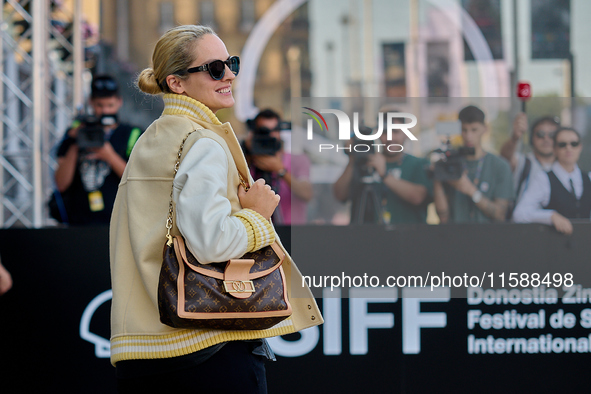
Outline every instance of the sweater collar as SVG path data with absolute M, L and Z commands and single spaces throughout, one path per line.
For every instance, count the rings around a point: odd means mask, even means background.
M 200 102 L 190 97 L 176 94 L 165 94 L 163 98 L 165 106 L 164 108 L 163 115 L 184 115 L 193 117 L 212 124 L 218 125 L 222 124 L 213 112 L 206 106 Z

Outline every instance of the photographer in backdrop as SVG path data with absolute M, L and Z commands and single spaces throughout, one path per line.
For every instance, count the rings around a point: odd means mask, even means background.
M 519 151 L 523 137 L 527 133 L 528 125 L 527 115 L 522 112 L 517 115 L 513 123 L 513 129 L 510 137 L 502 146 L 500 152 L 501 156 L 508 160 L 512 168 L 515 196 L 514 208 L 515 207 L 530 184 L 530 180 L 534 179 L 539 171 L 549 172 L 555 160 L 553 141 L 553 135 L 559 127 L 559 118 L 551 116 L 545 116 L 534 120 L 529 133 L 529 143 L 531 146 L 531 152 L 525 154 Z
M 292 127 L 287 122 L 282 122 L 278 114 L 270 108 L 260 111 L 254 119 L 248 122 L 250 132 L 241 145 L 254 179 L 263 178 L 281 198 L 278 208 L 273 215 L 273 219 L 276 224 L 306 224 L 307 202 L 311 199 L 313 194 L 312 185 L 309 180 L 310 164 L 308 157 L 304 154 L 293 155 L 285 151 L 281 137 L 281 130 L 288 130 Z
M 458 116 L 461 123 L 461 133 L 464 147 L 471 150 L 462 160 L 459 178 L 445 181 L 438 180 L 436 175 L 434 182 L 434 200 L 436 209 L 442 223 L 489 223 L 495 221 L 505 221 L 509 202 L 513 197 L 513 188 L 511 170 L 508 162 L 501 158 L 485 151 L 482 146 L 482 138 L 487 129 L 484 112 L 475 106 L 469 106 L 462 109 Z
M 380 138 L 381 148 L 379 152 L 357 152 L 353 150 L 349 155 L 349 162 L 343 173 L 333 186 L 333 192 L 337 200 L 343 202 L 352 199 L 350 224 L 409 223 L 426 223 L 427 206 L 431 199 L 432 193 L 432 182 L 427 178 L 426 168 L 427 162 L 423 159 L 408 154 L 403 151 L 403 146 L 408 136 L 400 129 L 392 129 L 392 139 L 388 141 L 385 129 Z M 404 118 L 392 118 L 393 123 L 404 123 Z M 386 125 L 387 112 L 382 112 L 383 125 Z M 371 129 L 365 128 L 367 134 L 371 134 Z M 356 143 L 355 139 L 350 143 Z
M 55 179 L 57 190 L 49 204 L 51 215 L 58 221 L 74 225 L 108 224 L 119 183 L 131 151 L 142 131 L 138 128 L 119 123 L 117 116 L 122 103 L 117 83 L 111 76 L 96 76 L 92 81 L 90 103 L 93 110 L 93 116 L 82 116 L 75 120 L 73 125 L 66 133 L 57 151 L 58 166 L 55 172 Z

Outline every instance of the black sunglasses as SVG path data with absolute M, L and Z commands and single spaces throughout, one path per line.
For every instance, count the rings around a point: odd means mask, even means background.
M 557 145 L 560 148 L 564 148 L 570 143 L 568 142 L 558 142 Z M 571 141 L 570 144 L 572 148 L 578 147 L 580 143 L 580 141 Z
M 546 137 L 546 136 L 551 139 L 554 136 L 555 132 L 550 132 L 536 131 L 535 135 L 537 136 L 535 137 L 542 139 Z
M 228 66 L 231 72 L 235 75 L 239 74 L 240 64 L 240 60 L 238 56 L 231 56 L 225 61 L 219 60 L 215 60 L 207 64 L 200 66 L 190 68 L 186 71 L 189 73 L 192 73 L 204 71 L 209 71 L 210 76 L 215 80 L 220 80 L 224 77 L 225 73 L 226 65 Z

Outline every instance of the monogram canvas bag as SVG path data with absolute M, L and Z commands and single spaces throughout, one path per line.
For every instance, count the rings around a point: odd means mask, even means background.
M 282 264 L 285 255 L 276 242 L 255 252 L 250 252 L 239 258 L 220 263 L 200 264 L 187 247 L 182 236 L 172 236 L 173 210 L 172 189 L 166 226 L 167 233 L 158 287 L 158 304 L 161 323 L 177 328 L 203 328 L 237 330 L 258 330 L 270 328 L 291 315 L 292 311 L 287 295 L 287 289 Z M 177 173 L 184 144 L 190 132 L 181 143 L 174 169 L 174 176 Z M 241 183 L 248 191 L 248 185 L 239 173 Z

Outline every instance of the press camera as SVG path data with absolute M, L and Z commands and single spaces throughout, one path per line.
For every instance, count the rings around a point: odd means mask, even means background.
M 455 180 L 460 179 L 464 171 L 464 164 L 462 159 L 467 156 L 474 155 L 475 151 L 474 147 L 465 147 L 453 148 L 448 140 L 442 147 L 435 150 L 431 153 L 431 162 L 434 162 L 433 177 L 439 181 L 446 181 Z
M 253 132 L 253 138 L 250 151 L 251 155 L 274 155 L 281 150 L 282 146 L 281 140 L 269 135 L 274 131 L 278 131 L 291 130 L 291 123 L 281 121 L 275 129 L 272 130 L 265 127 L 258 127 L 254 126 L 254 122 L 248 124 Z
M 116 115 L 104 115 L 100 117 L 97 117 L 93 115 L 81 115 L 76 119 L 80 124 L 77 136 L 77 144 L 80 149 L 99 148 L 103 146 L 105 142 L 105 127 L 113 125 L 117 123 L 117 119 Z

